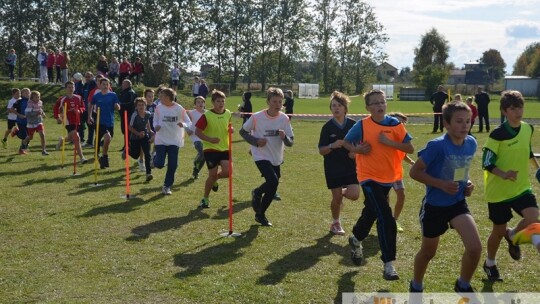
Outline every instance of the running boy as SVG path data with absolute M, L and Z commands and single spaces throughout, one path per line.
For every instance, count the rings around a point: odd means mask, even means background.
M 84 103 L 81 96 L 74 94 L 75 87 L 73 82 L 65 82 L 65 95 L 58 98 L 58 99 L 53 108 L 54 117 L 59 125 L 63 123 L 63 108 L 66 107 L 66 116 L 65 127 L 68 133 L 67 137 L 67 141 L 72 141 L 75 146 L 76 151 L 79 156 L 81 164 L 87 163 L 87 159 L 84 156 L 82 151 L 81 142 L 78 131 L 81 121 L 81 116 L 85 111 Z M 58 151 L 63 142 L 63 137 L 60 137 L 56 147 Z
M 447 133 L 428 142 L 425 148 L 418 152 L 418 159 L 410 171 L 410 177 L 426 185 L 426 194 L 423 200 L 420 215 L 421 228 L 423 237 L 421 247 L 415 257 L 414 266 L 414 276 L 409 287 L 411 292 L 422 292 L 424 288 L 423 279 L 429 263 L 436 253 L 441 235 L 445 233 L 449 227 L 453 228 L 460 236 L 465 248 L 461 261 L 461 268 L 460 275 L 454 286 L 455 292 L 473 292 L 470 282 L 480 259 L 482 247 L 476 224 L 469 211 L 465 198 L 472 193 L 474 186 L 469 179 L 470 166 L 477 147 L 476 139 L 468 135 L 470 126 L 471 112 L 470 108 L 462 102 L 452 102 L 443 106 L 443 123 Z
M 199 173 L 203 166 L 205 161 L 204 156 L 203 148 L 203 144 L 198 136 L 195 135 L 195 126 L 198 121 L 206 111 L 205 108 L 205 98 L 201 96 L 195 97 L 195 109 L 187 112 L 192 122 L 192 128 L 186 130 L 189 135 L 194 146 L 197 152 L 197 154 L 193 162 L 192 179 L 197 179 Z
M 489 217 L 493 224 L 491 232 L 487 242 L 487 258 L 483 266 L 489 280 L 501 280 L 496 263 L 496 256 L 500 243 L 503 238 L 507 241 L 510 256 L 515 260 L 519 260 L 521 256 L 520 247 L 511 243 L 515 232 L 522 230 L 532 223 L 538 222 L 539 213 L 536 199 L 532 191 L 529 179 L 529 162 L 531 162 L 538 171 L 539 165 L 531 149 L 531 140 L 533 132 L 533 126 L 521 121 L 524 111 L 524 99 L 519 91 L 505 91 L 501 93 L 500 106 L 501 113 L 508 118 L 504 123 L 491 132 L 483 149 L 482 166 L 484 170 L 484 184 L 485 196 L 488 203 Z M 513 216 L 512 209 L 522 217 L 514 229 L 508 228 L 507 224 Z
M 284 149 L 285 146 L 291 147 L 293 144 L 294 136 L 288 116 L 281 112 L 283 104 L 284 95 L 281 89 L 270 87 L 267 91 L 267 109 L 254 113 L 244 124 L 239 134 L 251 145 L 251 153 L 257 167 L 265 180 L 263 184 L 252 190 L 252 206 L 255 212 L 255 221 L 259 223 L 263 226 L 273 226 L 266 216 L 266 212 L 270 205 L 276 193 L 281 175 L 280 165 L 283 163 Z
M 43 123 L 43 119 L 45 116 L 43 109 L 43 104 L 40 98 L 40 92 L 36 91 L 32 91 L 30 95 L 30 100 L 25 110 L 25 114 L 27 122 L 27 137 L 23 140 L 23 144 L 27 149 L 29 141 L 33 139 L 33 136 L 36 131 L 39 134 L 41 142 L 42 151 L 42 155 L 46 156 L 50 154 L 46 151 L 45 131 Z
M 198 208 L 209 208 L 209 198 L 210 190 L 217 192 L 219 188 L 218 179 L 229 177 L 229 155 L 228 128 L 232 115 L 230 111 L 225 108 L 225 94 L 219 90 L 214 90 L 211 95 L 213 108 L 205 112 L 201 117 L 196 124 L 195 135 L 199 137 L 203 142 L 203 151 L 209 174 L 205 184 L 203 197 Z M 222 171 L 218 171 L 220 166 Z
M 7 129 L 4 134 L 4 137 L 2 141 L 3 148 L 7 148 L 7 137 L 11 132 L 15 137 L 15 133 L 12 133 L 13 132 L 16 125 L 17 120 L 17 116 L 13 111 L 13 106 L 17 100 L 19 100 L 21 93 L 21 92 L 18 88 L 14 88 L 13 90 L 12 88 L 12 98 L 8 101 L 7 108 L 8 115 L 7 116 Z
M 374 222 L 377 221 L 377 229 L 379 244 L 382 252 L 381 259 L 384 264 L 383 276 L 385 280 L 396 280 L 400 278 L 392 263 L 396 258 L 396 222 L 393 216 L 388 200 L 388 194 L 393 184 L 396 180 L 396 172 L 401 165 L 402 157 L 401 151 L 407 153 L 412 153 L 414 148 L 411 142 L 412 137 L 408 134 L 403 124 L 393 117 L 386 115 L 387 105 L 384 92 L 380 90 L 372 90 L 364 96 L 366 107 L 371 115 L 357 122 L 345 137 L 344 145 L 347 150 L 357 153 L 356 157 L 357 175 L 365 197 L 364 206 L 361 216 L 353 228 L 353 235 L 348 239 L 351 246 L 351 258 L 356 265 L 360 265 L 363 258 L 362 247 L 361 243 L 368 235 Z
M 172 89 L 166 88 L 161 91 L 160 98 L 161 102 L 157 106 L 155 110 L 153 123 L 155 131 L 155 143 L 156 154 L 153 161 L 155 167 L 160 169 L 164 167 L 166 158 L 168 159 L 167 164 L 167 169 L 164 182 L 162 189 L 163 194 L 168 195 L 172 195 L 171 187 L 174 182 L 174 177 L 178 164 L 178 160 L 179 148 L 184 146 L 184 128 L 189 128 L 192 122 L 187 115 L 185 109 L 180 105 L 174 102 L 175 94 Z
M 146 181 L 149 181 L 153 179 L 150 162 L 151 158 L 150 151 L 150 139 L 154 133 L 153 132 L 150 127 L 150 113 L 146 111 L 146 100 L 140 97 L 135 99 L 135 111 L 130 118 L 129 127 L 130 136 L 129 139 L 129 155 L 133 158 L 138 160 L 141 155 L 141 150 L 144 156 L 146 176 Z M 122 159 L 126 158 L 125 148 L 122 154 Z
M 16 134 L 16 136 L 21 139 L 21 144 L 19 150 L 19 154 L 26 154 L 27 146 L 23 143 L 27 136 L 27 120 L 25 115 L 25 111 L 29 101 L 30 93 L 30 89 L 24 87 L 21 91 L 21 98 L 14 103 L 10 113 L 14 113 L 17 116 L 16 121 L 17 126 L 13 129 L 11 134 L 13 138 Z

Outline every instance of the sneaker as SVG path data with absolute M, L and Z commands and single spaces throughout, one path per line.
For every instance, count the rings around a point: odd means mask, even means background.
M 411 280 L 409 284 L 409 292 L 412 293 L 422 293 L 423 291 L 423 289 L 417 289 L 413 287 L 413 281 Z
M 502 281 L 498 269 L 496 265 L 492 266 L 488 266 L 487 267 L 486 262 L 484 262 L 483 267 L 483 269 L 487 276 L 489 281 Z
M 262 197 L 261 196 L 256 194 L 256 190 L 254 188 L 251 192 L 251 199 L 252 209 L 254 210 L 255 214 L 257 214 L 260 212 L 258 211 L 260 206 Z
M 362 262 L 363 258 L 363 254 L 361 241 L 358 241 L 354 236 L 350 236 L 349 239 L 349 244 L 351 247 L 351 258 L 354 264 L 360 266 Z
M 194 172 L 193 171 L 191 178 L 191 179 L 195 180 L 198 179 L 198 173 Z
M 3 140 L 2 141 L 2 145 L 5 150 L 7 147 L 7 140 L 5 139 Z
M 109 166 L 109 161 L 108 156 L 104 156 L 106 155 L 99 157 L 100 168 L 103 169 L 108 168 Z
M 139 159 L 138 162 L 139 167 L 139 171 L 144 172 L 146 171 L 146 166 L 145 168 L 144 160 Z
M 475 292 L 471 285 L 467 288 L 461 288 L 459 285 L 459 280 L 456 280 L 454 288 L 454 291 L 457 293 L 473 293 Z
M 262 226 L 271 227 L 273 226 L 271 222 L 263 215 L 255 215 L 255 221 L 261 224 Z
M 521 258 L 521 251 L 519 245 L 514 245 L 512 242 L 512 241 L 509 236 L 511 229 L 507 228 L 506 232 L 504 237 L 508 244 L 508 251 L 513 260 L 520 260 Z
M 273 200 L 277 201 L 281 201 L 282 199 L 278 192 L 276 192 L 273 198 Z
M 404 230 L 400 224 L 398 224 L 400 223 L 396 221 L 396 226 L 397 232 L 404 232 Z
M 23 149 L 19 149 L 18 153 L 21 155 L 26 155 L 27 153 L 27 151 Z
M 89 161 L 87 159 L 83 157 L 80 161 L 80 164 L 85 164 Z
M 11 133 L 10 132 L 11 137 L 15 137 L 17 134 L 19 130 L 18 127 L 13 127 Z
M 86 142 L 85 141 L 82 145 L 83 148 L 92 148 L 93 150 L 94 146 L 94 145 L 90 143 Z
M 42 156 L 47 156 L 50 154 L 45 150 L 42 151 Z
M 336 223 L 331 224 L 330 228 L 330 232 L 331 232 L 337 235 L 345 235 L 345 232 L 342 227 L 340 223 L 341 222 L 334 222 Z
M 513 244 L 517 245 L 521 244 L 532 243 L 532 236 L 535 235 L 540 235 L 540 223 L 533 223 L 528 226 L 524 229 L 516 233 L 515 234 L 513 238 Z
M 85 148 L 89 146 L 89 144 L 88 143 L 83 141 L 83 143 L 81 145 L 82 148 Z
M 153 175 L 151 174 L 147 174 L 146 177 L 146 181 L 148 182 L 152 180 L 153 179 Z
M 209 199 L 205 198 L 203 198 L 203 200 L 202 198 L 198 207 L 201 208 L 209 208 Z
M 399 280 L 399 276 L 395 268 L 391 262 L 387 262 L 389 263 L 385 263 L 383 273 L 383 278 L 388 281 Z
M 167 195 L 171 195 L 172 193 L 171 189 L 169 188 L 171 187 L 163 186 L 162 189 L 162 194 Z
M 59 136 L 58 141 L 56 145 L 56 149 L 57 151 L 61 149 L 60 148 L 62 145 L 63 141 L 63 137 L 60 137 Z
M 219 189 L 219 184 L 216 182 L 215 182 L 212 187 L 212 191 L 217 192 Z

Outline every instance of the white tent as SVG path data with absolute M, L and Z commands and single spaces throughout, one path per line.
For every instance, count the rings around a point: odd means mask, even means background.
M 319 84 L 299 83 L 299 87 L 298 96 L 300 98 L 308 98 L 315 99 L 319 98 Z

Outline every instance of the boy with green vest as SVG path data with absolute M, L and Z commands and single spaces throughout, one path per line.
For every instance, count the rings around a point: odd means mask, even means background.
M 520 246 L 511 243 L 515 233 L 538 221 L 539 212 L 536 199 L 532 191 L 529 176 L 529 160 L 538 171 L 539 165 L 531 149 L 532 126 L 522 121 L 524 109 L 524 99 L 519 91 L 504 91 L 501 96 L 500 109 L 503 114 L 508 120 L 491 132 L 483 149 L 482 166 L 484 170 L 484 180 L 485 196 L 488 203 L 489 218 L 493 223 L 492 230 L 487 242 L 487 258 L 483 267 L 490 281 L 501 281 L 495 258 L 503 237 L 508 243 L 510 256 L 515 260 L 519 260 L 521 256 Z M 507 228 L 507 224 L 513 216 L 512 209 L 523 218 L 514 229 Z
M 204 194 L 198 208 L 209 208 L 209 198 L 210 190 L 217 192 L 219 187 L 217 180 L 223 178 L 228 178 L 229 174 L 229 157 L 228 126 L 231 120 L 232 115 L 230 111 L 225 108 L 225 94 L 217 90 L 213 90 L 211 97 L 213 108 L 205 112 L 196 123 L 195 135 L 199 137 L 203 142 L 203 151 L 209 174 L 205 183 Z M 219 167 L 221 167 L 221 171 L 218 172 Z

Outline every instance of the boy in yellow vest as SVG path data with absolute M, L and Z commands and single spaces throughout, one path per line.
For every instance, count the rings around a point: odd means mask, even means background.
M 231 112 L 225 108 L 225 94 L 217 90 L 213 90 L 211 97 L 213 108 L 205 112 L 196 123 L 195 135 L 199 137 L 203 142 L 203 151 L 209 174 L 205 183 L 204 194 L 198 208 L 209 208 L 209 198 L 210 190 L 217 192 L 219 187 L 217 180 L 223 178 L 229 177 L 229 157 L 228 126 L 232 116 Z M 222 170 L 218 172 L 220 166 Z
M 397 119 L 386 114 L 387 105 L 383 90 L 372 90 L 364 96 L 367 109 L 371 115 L 357 122 L 346 135 L 344 145 L 346 149 L 356 153 L 356 161 L 358 180 L 362 188 L 365 198 L 362 214 L 353 228 L 353 235 L 348 239 L 351 246 L 351 258 L 356 265 L 361 265 L 363 257 L 361 241 L 367 237 L 373 224 L 377 220 L 377 233 L 382 254 L 381 259 L 384 264 L 383 276 L 385 280 L 397 280 L 399 277 L 392 263 L 396 258 L 396 223 L 388 199 L 388 194 L 396 179 L 396 170 L 402 166 L 402 152 L 413 153 L 414 148 L 411 142 L 412 137 L 408 134 L 403 124 Z
M 487 242 L 487 258 L 483 266 L 489 280 L 494 281 L 501 280 L 495 258 L 503 237 L 507 241 L 510 256 L 515 260 L 519 260 L 521 256 L 520 246 L 512 243 L 514 233 L 522 230 L 532 223 L 538 222 L 539 212 L 536 199 L 532 191 L 529 176 L 529 162 L 531 162 L 538 171 L 539 165 L 531 149 L 531 139 L 533 132 L 533 127 L 527 123 L 521 121 L 524 110 L 524 100 L 522 94 L 517 91 L 504 91 L 501 96 L 500 105 L 501 112 L 507 119 L 504 123 L 491 132 L 483 150 L 482 166 L 484 170 L 484 180 L 485 196 L 488 203 L 489 218 L 493 223 L 492 230 Z M 512 209 L 522 217 L 514 229 L 508 228 L 507 224 L 513 216 Z

